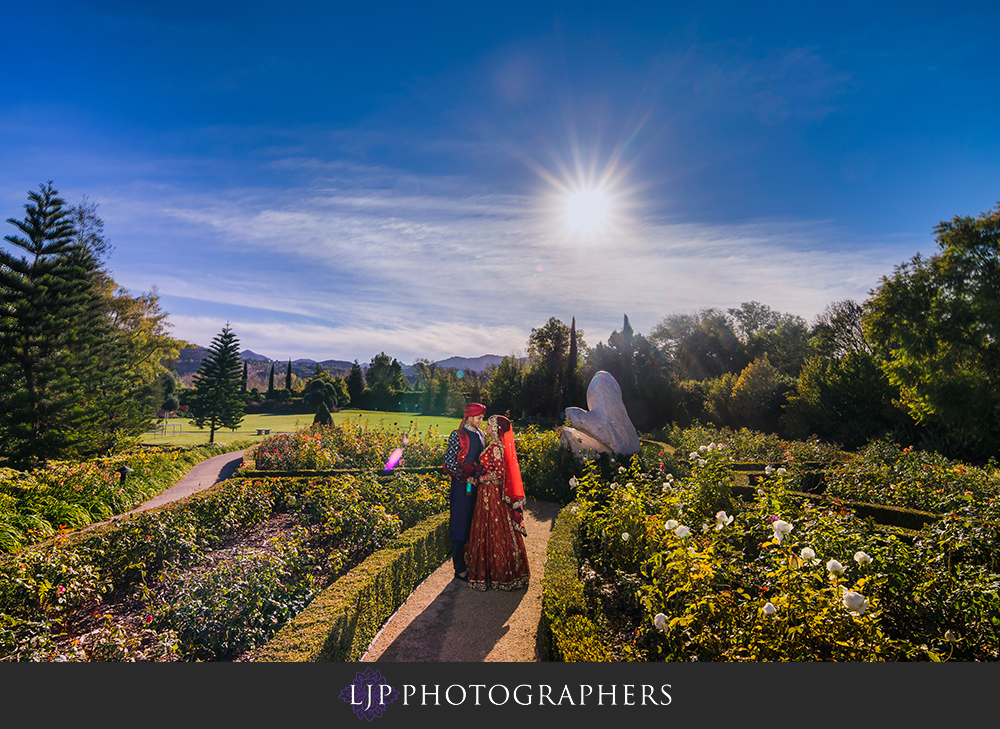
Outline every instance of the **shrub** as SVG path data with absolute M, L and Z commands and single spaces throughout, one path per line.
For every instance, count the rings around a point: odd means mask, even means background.
M 164 587 L 166 600 L 153 618 L 157 626 L 176 632 L 185 657 L 197 660 L 230 660 L 244 652 L 262 644 L 307 604 L 313 593 L 308 587 L 286 581 L 289 575 L 284 557 L 279 555 L 242 554 L 204 572 L 174 578 Z

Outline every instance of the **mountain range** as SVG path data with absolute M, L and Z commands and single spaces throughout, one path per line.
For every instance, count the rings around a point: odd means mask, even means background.
M 257 387 L 261 390 L 267 389 L 271 366 L 274 366 L 275 387 L 283 387 L 289 360 L 274 360 L 246 348 L 241 353 L 241 358 L 247 363 L 248 379 L 248 388 Z M 291 367 L 294 377 L 304 379 L 315 375 L 317 364 L 334 376 L 346 377 L 353 363 L 348 361 L 330 359 L 321 361 L 305 358 L 291 360 Z M 193 346 L 182 349 L 171 366 L 184 384 L 191 385 L 193 376 L 208 352 L 207 347 Z M 472 372 L 481 372 L 491 365 L 498 364 L 504 357 L 496 355 L 487 354 L 473 358 L 454 356 L 434 363 L 439 369 L 452 368 Z M 415 365 L 401 364 L 404 376 L 411 384 L 416 380 L 417 372 Z M 370 363 L 359 363 L 366 371 Z

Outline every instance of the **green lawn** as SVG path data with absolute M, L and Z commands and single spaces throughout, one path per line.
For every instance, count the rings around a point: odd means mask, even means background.
M 446 436 L 460 424 L 460 418 L 433 416 L 423 416 L 407 413 L 349 410 L 331 414 L 335 423 L 340 424 L 347 422 L 364 424 L 371 427 L 394 428 L 407 431 L 414 423 L 418 432 L 425 433 L 431 428 L 435 428 L 442 436 Z M 295 432 L 312 424 L 313 414 L 254 414 L 245 416 L 239 429 L 232 431 L 228 429 L 216 430 L 215 443 L 226 443 L 256 439 L 258 428 L 270 429 L 271 434 Z M 178 445 L 189 446 L 209 443 L 209 429 L 197 429 L 189 418 L 172 418 L 167 420 L 164 432 L 143 434 L 140 442 L 158 445 Z

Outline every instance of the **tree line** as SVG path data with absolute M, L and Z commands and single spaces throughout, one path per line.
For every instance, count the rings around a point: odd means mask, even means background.
M 695 312 L 668 314 L 645 335 L 634 331 L 625 314 L 622 326 L 605 341 L 588 348 L 574 320 L 568 325 L 554 317 L 530 333 L 524 358 L 511 355 L 476 379 L 457 380 L 452 373 L 427 373 L 438 389 L 450 387 L 466 400 L 473 399 L 514 417 L 560 418 L 566 406 L 586 407 L 586 387 L 595 372 L 608 370 L 619 382 L 630 417 L 641 432 L 699 423 L 772 432 L 790 438 L 818 437 L 851 449 L 878 438 L 935 450 L 951 457 L 982 463 L 1000 454 L 1000 205 L 976 216 L 956 216 L 935 226 L 936 252 L 927 258 L 917 254 L 880 279 L 864 301 L 844 300 L 831 303 L 811 322 L 754 300 L 726 310 L 710 307 Z

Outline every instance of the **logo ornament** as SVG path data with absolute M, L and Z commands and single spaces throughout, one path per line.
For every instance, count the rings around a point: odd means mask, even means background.
M 399 698 L 399 691 L 390 686 L 380 672 L 372 669 L 357 673 L 353 682 L 342 690 L 339 697 L 350 704 L 353 711 L 359 719 L 364 719 L 370 722 L 375 718 L 381 717 L 387 705 Z

